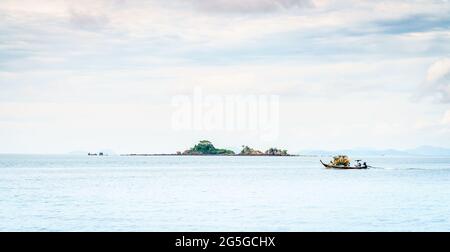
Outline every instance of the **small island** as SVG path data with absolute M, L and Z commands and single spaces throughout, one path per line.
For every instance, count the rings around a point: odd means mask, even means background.
M 242 146 L 243 148 L 239 155 L 252 156 L 292 156 L 286 152 L 288 151 L 275 148 L 270 148 L 264 152 L 263 152 L 259 150 L 255 150 L 247 146 Z
M 238 156 L 292 156 L 286 152 L 288 151 L 275 148 L 271 148 L 262 153 L 262 151 L 253 149 L 248 146 L 244 145 L 241 147 L 243 148 L 239 154 L 235 154 L 235 152 L 231 150 L 223 149 L 219 149 L 215 148 L 211 142 L 207 140 L 202 140 L 196 145 L 194 147 L 183 152 L 178 152 L 178 155 L 215 155 Z
M 121 156 L 172 156 L 176 155 L 185 156 L 208 156 L 212 155 L 217 156 L 298 156 L 294 155 L 288 154 L 287 150 L 275 148 L 270 148 L 264 152 L 262 151 L 253 149 L 248 146 L 244 145 L 242 146 L 242 150 L 237 154 L 233 151 L 228 149 L 216 148 L 210 141 L 206 140 L 202 140 L 197 144 L 193 147 L 184 151 L 179 151 L 175 154 L 124 154 Z
M 181 155 L 235 155 L 234 151 L 225 149 L 219 149 L 215 148 L 213 144 L 210 141 L 206 140 L 202 140 L 196 145 L 192 148 L 181 153 Z

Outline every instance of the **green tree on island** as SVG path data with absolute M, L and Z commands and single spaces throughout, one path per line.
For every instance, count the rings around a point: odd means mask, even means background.
M 233 151 L 225 149 L 219 149 L 215 148 L 213 144 L 210 141 L 206 140 L 202 140 L 196 145 L 192 148 L 183 152 L 184 155 L 232 155 L 236 154 Z

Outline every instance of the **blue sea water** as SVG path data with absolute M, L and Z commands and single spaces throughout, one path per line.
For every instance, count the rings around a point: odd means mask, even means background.
M 318 157 L 197 157 L 181 156 L 137 157 L 113 156 L 96 157 L 67 155 L 0 155 L 0 231 L 450 231 L 450 157 L 365 157 L 369 164 L 378 167 L 366 170 L 327 170 L 320 165 Z

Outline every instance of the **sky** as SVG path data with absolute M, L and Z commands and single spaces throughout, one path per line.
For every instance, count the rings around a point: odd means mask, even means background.
M 106 149 L 119 153 L 170 153 L 188 148 L 199 140 L 209 139 L 217 146 L 237 150 L 243 144 L 262 149 L 274 146 L 296 152 L 304 149 L 385 148 L 405 149 L 425 145 L 450 147 L 450 0 L 379 1 L 343 0 L 150 0 L 146 1 L 130 0 L 1 0 L 0 5 L 0 153 L 66 153 L 74 151 L 96 151 Z M 217 96 L 224 98 L 235 95 L 263 97 L 270 95 L 278 97 L 278 113 L 273 118 L 277 125 L 277 136 L 269 140 L 261 138 L 260 132 L 249 129 L 178 129 L 173 127 L 174 99 L 181 96 L 194 99 L 196 90 L 200 90 L 204 97 Z

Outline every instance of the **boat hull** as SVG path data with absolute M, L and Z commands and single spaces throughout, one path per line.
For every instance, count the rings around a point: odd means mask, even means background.
M 369 167 L 365 166 L 359 166 L 361 167 L 355 166 L 335 166 L 323 163 L 321 159 L 320 161 L 325 168 L 332 169 L 345 169 L 343 170 L 350 169 L 366 169 Z

